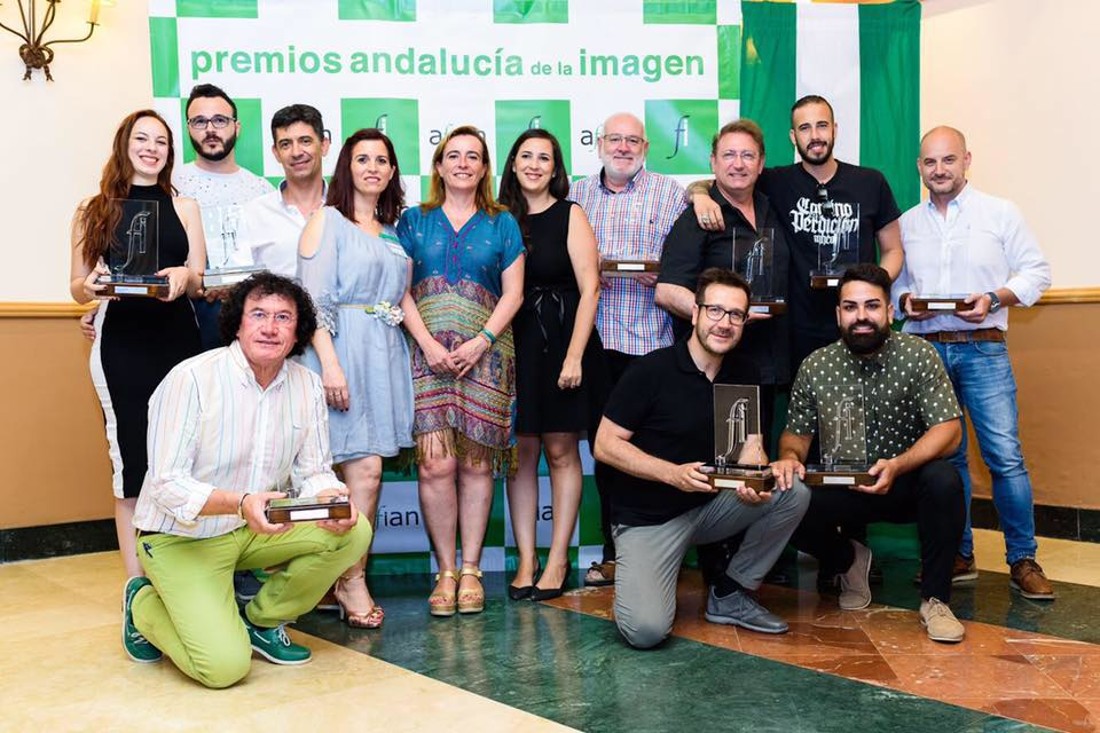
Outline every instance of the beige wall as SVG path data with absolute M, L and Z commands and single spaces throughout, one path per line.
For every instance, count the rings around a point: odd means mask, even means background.
M 126 113 L 152 105 L 151 71 L 146 0 L 121 0 L 116 6 L 103 8 L 95 35 L 85 43 L 54 45 L 56 57 L 51 67 L 55 82 L 46 82 L 42 72 L 35 72 L 30 81 L 22 81 L 24 67 L 18 56 L 19 39 L 0 30 L 0 138 L 5 139 L 3 169 L 0 179 L 0 232 L 6 269 L 39 273 L 36 277 L 5 277 L 0 285 L 0 301 L 69 301 L 68 283 L 71 216 L 80 200 L 96 192 L 102 166 L 107 160 L 114 131 Z M 89 0 L 68 0 L 58 5 L 58 18 L 46 39 L 80 37 L 85 34 Z M 0 22 L 22 28 L 14 1 L 0 4 Z M 46 3 L 38 2 L 40 14 Z
M 1010 198 L 1020 207 L 1053 266 L 1054 289 L 1100 286 L 1100 257 L 1096 253 L 1096 234 L 1090 218 L 1100 200 L 1100 179 L 1089 171 L 1086 160 L 1094 154 L 1094 128 L 1100 112 L 1096 70 L 1100 62 L 1100 1 L 1083 0 L 926 0 L 922 13 L 922 130 L 942 123 L 957 127 L 966 134 L 973 157 L 970 179 L 987 192 Z

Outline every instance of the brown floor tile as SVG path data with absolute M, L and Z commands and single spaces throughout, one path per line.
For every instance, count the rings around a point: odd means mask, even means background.
M 962 693 L 970 697 L 993 699 L 1066 697 L 1068 692 L 1021 655 L 977 655 L 958 653 L 953 655 L 931 654 L 883 654 L 884 658 L 898 676 L 898 689 L 925 697 L 937 699 Z
M 990 654 L 998 655 L 1023 653 L 1007 639 L 1033 639 L 1035 634 L 1019 632 L 985 624 L 963 621 L 966 632 L 966 638 L 959 644 L 948 644 L 931 641 L 921 623 L 918 612 L 887 607 L 872 607 L 859 619 L 861 627 L 878 650 L 884 654 L 916 654 L 927 655 Z
M 1100 701 L 1100 655 L 1034 656 L 1027 656 L 1031 662 L 1078 700 L 1087 699 Z
M 887 687 L 894 687 L 898 680 L 897 675 L 881 655 L 875 654 L 842 656 L 816 655 L 800 655 L 789 657 L 774 657 L 778 661 L 787 662 L 801 667 L 825 673 Z
M 988 708 L 988 712 L 1005 717 L 1012 718 L 1070 733 L 1093 733 L 1100 728 L 1100 720 L 1097 716 L 1097 711 L 1091 711 L 1076 700 L 1063 698 L 1018 698 L 998 700 Z

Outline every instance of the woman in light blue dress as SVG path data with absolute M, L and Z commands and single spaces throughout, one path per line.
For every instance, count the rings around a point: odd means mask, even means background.
M 363 129 L 349 137 L 342 148 L 328 189 L 327 206 L 312 216 L 301 236 L 299 251 L 299 277 L 313 299 L 318 313 L 318 330 L 302 362 L 321 375 L 329 408 L 329 430 L 334 465 L 339 465 L 353 502 L 374 526 L 381 485 L 382 457 L 396 456 L 401 449 L 413 447 L 413 392 L 408 345 L 399 326 L 404 317 L 398 306 L 408 289 L 411 263 L 397 240 L 393 226 L 404 204 L 398 166 L 392 142 L 377 129 Z M 385 615 L 381 607 L 374 602 L 365 583 L 365 556 L 343 574 L 334 587 L 334 595 L 349 626 L 378 629 Z

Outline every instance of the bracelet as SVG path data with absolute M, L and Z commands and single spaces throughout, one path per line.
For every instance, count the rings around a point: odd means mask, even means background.
M 238 503 L 237 508 L 237 513 L 238 519 L 244 520 L 243 511 L 243 505 L 249 493 L 243 493 Z
M 484 328 L 480 331 L 480 335 L 482 335 L 488 340 L 490 347 L 496 344 L 497 338 L 488 328 Z

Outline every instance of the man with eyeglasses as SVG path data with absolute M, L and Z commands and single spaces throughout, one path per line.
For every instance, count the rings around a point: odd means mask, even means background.
M 765 169 L 759 178 L 758 186 L 778 212 L 790 250 L 789 291 L 789 316 L 792 332 L 792 365 L 795 369 L 809 353 L 836 340 L 838 333 L 834 316 L 835 291 L 810 288 L 810 272 L 818 267 L 819 245 L 830 241 L 836 231 L 858 231 L 858 262 L 876 262 L 876 242 L 878 250 L 877 260 L 893 279 L 901 272 L 903 253 L 898 220 L 901 214 L 888 183 L 879 170 L 838 161 L 833 152 L 837 129 L 832 107 L 826 99 L 817 95 L 807 95 L 797 100 L 791 110 L 790 139 L 802 160 L 791 165 Z M 720 231 L 723 227 L 723 211 L 706 193 L 705 185 L 691 185 L 697 218 L 704 229 Z M 858 219 L 854 215 L 856 204 L 859 212 Z
M 644 166 L 649 146 L 642 121 L 630 113 L 612 114 L 604 123 L 596 146 L 602 165 L 601 171 L 573 184 L 568 197 L 584 208 L 596 236 L 601 260 L 660 261 L 666 235 L 686 205 L 684 189 L 672 178 L 646 170 Z M 606 385 L 593 385 L 604 399 L 632 361 L 656 349 L 672 344 L 674 339 L 671 317 L 654 302 L 656 273 L 641 273 L 633 277 L 603 277 L 595 324 L 605 350 L 607 373 L 600 378 Z M 608 585 L 614 582 L 614 541 L 610 534 L 608 496 L 615 473 L 597 462 L 595 477 L 601 505 L 601 522 L 604 538 L 602 562 L 593 564 L 584 577 L 586 585 Z M 601 404 L 596 404 L 593 412 L 594 420 L 588 434 L 594 435 Z
M 276 190 L 250 201 L 242 210 L 239 237 L 243 245 L 252 251 L 254 261 L 271 272 L 290 278 L 296 277 L 298 241 L 309 217 L 324 204 L 327 188 L 322 172 L 323 159 L 328 153 L 330 142 L 321 114 L 316 108 L 305 104 L 293 104 L 277 110 L 270 121 L 273 140 L 272 152 L 283 168 L 285 177 Z
M 236 103 L 220 88 L 211 84 L 198 84 L 191 90 L 185 110 L 187 132 L 196 157 L 194 161 L 174 168 L 173 183 L 180 195 L 196 199 L 200 207 L 206 244 L 208 268 L 251 263 L 251 257 L 237 248 L 237 234 L 241 207 L 250 200 L 272 191 L 273 187 L 267 180 L 237 164 L 235 147 L 240 130 Z M 197 298 L 192 300 L 195 309 L 203 350 L 222 346 L 218 327 L 219 302 Z M 85 335 L 94 340 L 94 310 L 80 319 Z
M 283 627 L 311 609 L 345 568 L 366 552 L 373 532 L 368 521 L 359 522 L 353 505 L 350 518 L 274 525 L 265 516 L 266 502 L 283 497 L 291 487 L 302 496 L 347 495 L 347 490 L 332 471 L 325 397 L 319 376 L 286 357 L 301 354 L 316 330 L 316 316 L 309 295 L 291 280 L 263 272 L 235 286 L 222 308 L 220 326 L 228 345 L 181 362 L 167 376 L 150 399 L 149 468 L 135 509 L 134 524 L 138 531 L 138 556 L 146 575 L 128 579 L 124 588 L 123 646 L 134 662 L 157 662 L 166 654 L 183 673 L 209 688 L 226 688 L 247 676 L 253 651 L 275 664 L 294 665 L 310 661 L 310 650 L 291 641 Z M 256 596 L 239 611 L 233 597 L 232 571 L 278 566 Z
M 788 275 L 789 251 L 777 215 L 766 196 L 758 190 L 757 181 L 765 166 L 764 133 L 754 121 L 742 119 L 725 124 L 712 138 L 711 165 L 715 178 L 707 194 L 722 210 L 723 230 L 712 231 L 701 228 L 692 209 L 683 212 L 666 238 L 656 293 L 656 302 L 676 317 L 675 325 L 679 336 L 689 333 L 694 289 L 700 272 L 708 267 L 732 267 L 735 245 L 747 252 L 766 230 L 772 234 L 772 257 L 768 274 L 773 283 L 782 283 L 785 294 Z M 758 367 L 761 402 L 762 453 L 759 462 L 766 462 L 764 451 L 770 442 L 776 391 L 789 383 L 791 377 L 789 319 L 784 315 L 751 314 L 737 351 Z M 724 539 L 720 543 L 698 548 L 699 565 L 706 579 L 721 572 L 736 547 L 737 538 Z M 777 575 L 768 579 L 774 582 L 785 582 Z
M 595 441 L 595 456 L 623 473 L 613 487 L 611 509 L 617 556 L 615 583 L 615 617 L 618 628 L 630 645 L 642 649 L 656 646 L 669 635 L 675 617 L 677 576 L 688 548 L 745 532 L 745 539 L 709 591 L 704 618 L 713 623 L 732 625 L 763 633 L 780 634 L 788 630 L 787 623 L 760 605 L 752 595 L 780 554 L 809 504 L 809 492 L 802 484 L 759 494 L 748 488 L 716 491 L 700 468 L 714 455 L 714 384 L 756 384 L 758 369 L 734 350 L 740 340 L 749 309 L 750 291 L 746 282 L 731 271 L 710 267 L 700 275 L 691 314 L 692 335 L 641 358 L 625 373 L 609 399 Z
M 850 388 L 859 387 L 862 394 L 866 450 L 873 482 L 868 485 L 847 486 L 823 485 L 812 488 L 810 506 L 791 542 L 800 550 L 816 557 L 821 567 L 840 572 L 839 608 L 847 610 L 865 609 L 872 601 L 869 579 L 872 552 L 866 545 L 837 533 L 837 525 L 877 522 L 916 523 L 920 541 L 921 575 L 919 618 L 933 642 L 961 642 L 966 632 L 949 607 L 953 561 L 964 526 L 963 482 L 948 459 L 961 442 L 960 409 L 945 369 L 933 345 L 916 336 L 893 332 L 891 326 L 895 312 L 890 300 L 891 278 L 883 268 L 866 262 L 851 268 L 840 278 L 835 316 L 842 338 L 814 352 L 801 364 L 791 391 L 786 428 L 780 438 L 778 458 L 772 465 L 779 487 L 802 487 L 810 444 L 819 429 L 819 417 L 837 414 Z

